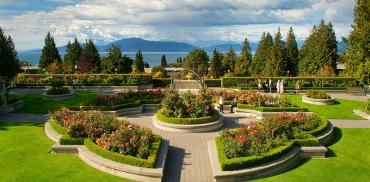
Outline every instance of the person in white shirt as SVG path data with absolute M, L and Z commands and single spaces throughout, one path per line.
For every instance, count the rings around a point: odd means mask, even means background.
M 276 86 L 277 90 L 277 94 L 281 93 L 280 92 L 280 80 L 278 80 Z

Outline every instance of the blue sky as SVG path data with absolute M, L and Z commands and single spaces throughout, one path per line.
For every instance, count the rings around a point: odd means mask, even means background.
M 252 41 L 258 41 L 263 31 L 269 31 L 274 34 L 280 26 L 283 34 L 292 26 L 298 39 L 306 39 L 313 25 L 318 23 L 321 19 L 332 21 L 336 30 L 337 38 L 348 35 L 353 18 L 353 8 L 356 0 L 81 0 L 77 1 L 71 0 L 0 0 L 0 25 L 14 40 L 18 50 L 23 50 L 39 48 L 43 45 L 43 38 L 49 30 L 55 37 L 57 45 L 62 45 L 76 37 L 81 40 L 90 38 L 98 42 L 104 42 L 131 37 L 139 37 L 151 40 L 165 40 L 182 41 L 201 46 L 215 40 L 220 42 L 227 41 L 241 42 L 246 37 Z

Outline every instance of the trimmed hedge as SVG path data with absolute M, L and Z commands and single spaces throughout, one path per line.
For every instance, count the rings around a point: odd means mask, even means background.
M 154 78 L 152 79 L 153 83 L 153 87 L 169 87 L 171 83 L 171 78 Z
M 276 87 L 276 81 L 283 79 L 286 81 L 285 88 L 295 88 L 295 83 L 299 80 L 301 84 L 301 88 L 314 87 L 329 87 L 344 88 L 356 85 L 356 80 L 352 77 L 222 77 L 221 82 L 222 87 L 229 88 L 233 88 L 237 87 L 242 88 L 255 88 L 258 84 L 258 80 L 267 80 L 271 78 L 273 81 L 273 87 Z
M 211 116 L 202 117 L 198 118 L 174 118 L 165 116 L 162 114 L 162 110 L 161 109 L 157 111 L 156 115 L 158 119 L 159 120 L 163 122 L 174 124 L 181 124 L 186 125 L 201 124 L 208 123 L 216 121 L 219 117 L 219 115 L 218 111 L 214 111 Z
M 141 106 L 143 104 L 158 104 L 161 102 L 162 98 L 158 98 L 156 99 L 144 99 L 136 100 L 135 102 L 123 104 L 112 106 L 84 106 L 83 105 L 82 110 L 94 110 L 109 111 L 113 111 L 121 109 L 133 108 Z M 82 109 L 78 106 L 71 106 L 70 109 L 73 110 L 77 111 Z
M 241 109 L 249 109 L 258 111 L 263 112 L 305 112 L 310 111 L 306 108 L 298 107 L 257 107 L 245 104 L 243 104 L 239 103 L 237 107 Z
M 329 123 L 327 118 L 325 117 L 321 117 L 321 121 L 318 127 L 308 132 L 310 134 L 314 136 L 320 135 L 322 133 L 327 129 Z
M 59 79 L 63 81 L 67 85 L 72 85 L 72 81 L 75 77 L 77 81 L 77 86 L 132 86 L 150 84 L 152 83 L 152 76 L 149 74 L 18 74 L 14 80 L 13 84 L 17 86 L 50 86 L 50 79 Z
M 162 139 L 160 136 L 156 135 L 152 144 L 149 157 L 146 159 L 144 159 L 132 156 L 126 155 L 122 155 L 122 154 L 106 150 L 103 148 L 95 144 L 91 139 L 87 138 L 84 141 L 85 146 L 92 152 L 104 158 L 117 162 L 121 163 L 135 166 L 140 167 L 154 168 L 156 162 Z
M 63 135 L 61 139 L 60 137 L 59 143 L 62 145 L 83 145 L 84 143 L 85 138 L 73 138 L 67 135 Z
M 252 155 L 254 156 L 241 157 L 230 159 L 227 158 L 224 151 L 224 146 L 221 140 L 220 136 L 219 136 L 215 139 L 216 143 L 216 147 L 217 149 L 219 162 L 222 170 L 225 171 L 236 170 L 245 168 L 265 163 L 278 158 L 284 155 L 289 152 L 289 150 L 293 147 L 294 141 L 292 141 L 285 144 L 287 145 L 280 146 L 262 155 L 258 156 Z
M 50 119 L 49 120 L 51 128 L 57 133 L 61 135 L 65 135 L 66 133 L 65 128 L 64 130 L 63 126 L 59 125 L 52 116 L 53 115 L 49 114 L 50 115 Z
M 207 79 L 206 78 L 205 83 L 207 86 L 208 87 L 221 87 L 221 79 Z

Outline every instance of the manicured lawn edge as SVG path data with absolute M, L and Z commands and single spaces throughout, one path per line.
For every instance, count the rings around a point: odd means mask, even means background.
M 158 104 L 161 102 L 162 98 L 157 98 L 153 99 L 139 99 L 133 102 L 129 103 L 122 104 L 113 106 L 83 106 L 81 109 L 80 106 L 74 106 L 68 108 L 75 111 L 82 110 L 93 110 L 110 111 L 114 111 L 122 109 L 132 108 L 139 107 L 143 104 Z
M 212 122 L 218 119 L 219 118 L 219 114 L 218 111 L 214 111 L 211 116 L 202 117 L 198 118 L 179 118 L 167 117 L 162 114 L 162 110 L 161 109 L 156 112 L 156 113 L 158 120 L 159 120 L 163 122 L 174 124 L 192 125 L 193 124 L 202 124 Z
M 64 128 L 62 127 L 64 126 L 59 125 L 56 121 L 52 116 L 50 113 L 50 118 L 49 120 L 51 128 L 57 133 L 61 135 L 65 135 L 67 134 Z
M 306 108 L 298 107 L 257 107 L 245 104 L 238 104 L 238 106 L 237 107 L 241 109 L 249 109 L 258 111 L 263 112 L 305 112 L 310 111 Z
M 152 144 L 149 157 L 146 159 L 144 159 L 132 156 L 126 155 L 122 155 L 122 154 L 106 150 L 99 146 L 94 143 L 91 139 L 87 138 L 84 140 L 84 144 L 88 150 L 102 157 L 113 161 L 130 165 L 139 167 L 154 168 L 156 163 L 157 157 L 161 144 L 162 139 L 160 136 L 156 135 Z
M 325 117 L 320 117 L 321 119 L 321 121 L 318 127 L 312 130 L 308 131 L 308 133 L 314 136 L 317 136 L 324 132 L 327 128 L 329 123 L 328 119 Z

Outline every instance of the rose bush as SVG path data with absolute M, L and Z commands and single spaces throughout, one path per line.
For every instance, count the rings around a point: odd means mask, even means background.
M 261 155 L 279 146 L 282 146 L 290 140 L 299 139 L 305 139 L 313 137 L 307 132 L 318 127 L 320 123 L 321 119 L 315 115 L 292 114 L 284 113 L 280 113 L 266 118 L 258 122 L 250 122 L 248 126 L 235 129 L 226 129 L 221 133 L 220 137 L 224 147 L 224 152 L 229 159 L 254 155 Z

